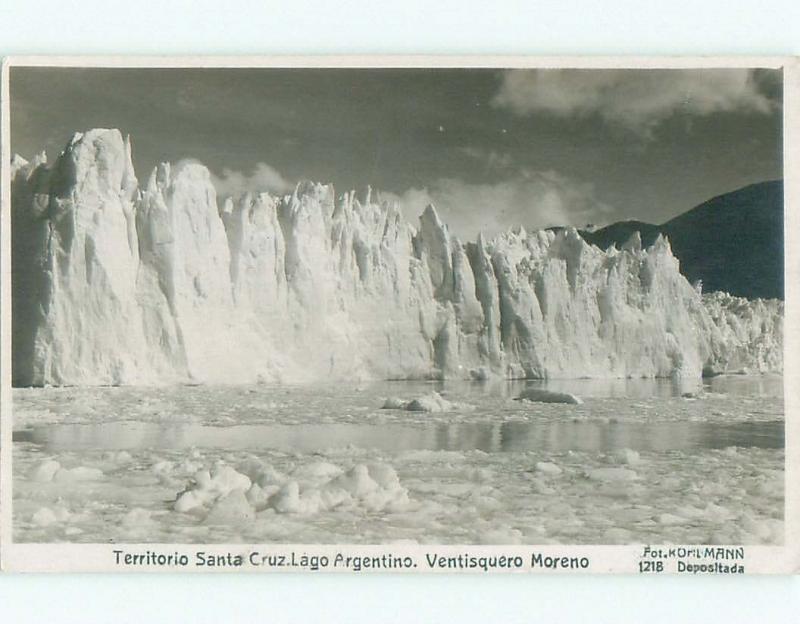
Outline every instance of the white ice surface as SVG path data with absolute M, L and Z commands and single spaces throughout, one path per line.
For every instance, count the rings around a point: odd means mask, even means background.
M 696 400 L 683 399 L 676 385 L 669 396 L 659 396 L 652 386 L 640 396 L 616 396 L 613 386 L 600 394 L 592 383 L 568 382 L 586 399 L 582 405 L 513 401 L 521 389 L 512 384 L 504 394 L 482 384 L 444 385 L 439 391 L 475 406 L 464 412 L 413 412 L 381 409 L 386 394 L 413 397 L 423 394 L 415 384 L 356 388 L 322 387 L 63 388 L 16 390 L 13 501 L 15 541 L 148 542 L 417 543 L 779 543 L 783 540 L 784 450 L 719 441 L 738 427 L 782 424 L 783 400 L 772 391 L 759 395 L 763 379 L 718 379 Z M 36 438 L 36 431 L 51 432 L 49 438 Z M 250 429 L 256 422 L 270 429 Z
M 248 194 L 219 203 L 207 169 L 198 163 L 160 164 L 140 186 L 132 166 L 131 142 L 114 129 L 77 133 L 50 167 L 42 155 L 30 162 L 14 159 L 12 198 L 14 233 L 14 380 L 17 385 L 160 384 L 186 381 L 237 383 L 331 380 L 458 378 L 700 377 L 701 371 L 781 371 L 783 304 L 702 295 L 685 280 L 665 238 L 643 250 L 636 236 L 620 249 L 601 250 L 586 243 L 573 228 L 560 232 L 513 230 L 492 239 L 465 243 L 452 236 L 431 205 L 414 226 L 402 216 L 399 206 L 370 192 L 336 194 L 332 186 L 303 182 L 289 195 Z

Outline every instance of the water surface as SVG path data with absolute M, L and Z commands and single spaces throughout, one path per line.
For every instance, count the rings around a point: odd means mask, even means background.
M 543 450 L 556 452 L 571 451 L 607 452 L 624 448 L 645 451 L 662 451 L 728 447 L 783 448 L 784 429 L 782 421 L 722 424 L 674 422 L 666 423 L 607 423 L 566 421 L 562 422 L 528 423 L 523 422 L 435 424 L 420 426 L 360 424 L 240 425 L 222 427 L 191 424 L 166 425 L 155 423 L 114 422 L 95 424 L 48 425 L 14 433 L 14 441 L 34 443 L 48 452 L 79 451 L 98 449 L 108 450 L 210 448 L 237 450 L 274 450 L 308 453 L 349 446 L 393 453 L 412 450 L 482 451 L 493 453 Z

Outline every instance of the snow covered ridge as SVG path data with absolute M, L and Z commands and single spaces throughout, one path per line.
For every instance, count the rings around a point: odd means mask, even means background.
M 395 379 L 449 377 L 612 377 L 699 376 L 704 371 L 782 371 L 782 302 L 703 296 L 682 277 L 667 240 L 660 238 L 646 250 L 635 235 L 622 248 L 603 251 L 584 242 L 573 228 L 559 233 L 514 230 L 489 240 L 464 243 L 451 236 L 431 205 L 414 227 L 403 218 L 397 205 L 347 193 L 336 198 L 332 186 L 302 182 L 291 195 L 276 198 L 264 193 L 226 200 L 220 208 L 207 168 L 199 164 L 159 165 L 141 186 L 133 170 L 130 142 L 116 130 L 98 129 L 76 134 L 51 167 L 42 154 L 29 163 L 15 156 L 12 163 L 13 378 L 16 385 L 288 382 L 328 379 Z

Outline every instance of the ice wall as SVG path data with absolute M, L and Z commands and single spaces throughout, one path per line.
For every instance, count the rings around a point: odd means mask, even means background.
M 703 296 L 680 275 L 667 240 L 660 238 L 646 250 L 635 235 L 623 248 L 603 251 L 584 242 L 575 231 L 528 233 L 521 229 L 466 244 L 451 235 L 431 205 L 414 227 L 403 218 L 397 204 L 350 192 L 337 197 L 331 186 L 303 182 L 289 195 L 250 194 L 219 203 L 207 169 L 200 164 L 159 165 L 141 187 L 133 171 L 130 142 L 116 130 L 95 130 L 75 135 L 52 167 L 40 156 L 29 163 L 16 157 L 12 164 L 13 286 L 13 378 L 16 385 L 284 381 L 505 376 L 514 377 L 697 377 L 704 371 L 782 369 L 782 309 L 778 303 Z
M 719 292 L 703 295 L 704 306 L 712 321 L 712 329 L 710 343 L 711 351 L 706 361 L 705 374 L 728 372 L 747 373 L 770 372 L 781 372 L 783 367 L 783 336 L 784 302 L 776 299 L 762 299 L 750 300 Z

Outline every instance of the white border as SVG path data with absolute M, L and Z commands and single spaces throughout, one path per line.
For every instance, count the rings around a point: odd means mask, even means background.
M 197 551 L 217 554 L 263 552 L 327 555 L 332 558 L 340 551 L 349 555 L 410 554 L 418 565 L 414 572 L 425 571 L 425 554 L 457 555 L 518 554 L 528 561 L 534 553 L 556 557 L 587 557 L 591 563 L 585 572 L 637 572 L 643 545 L 615 546 L 550 545 L 546 546 L 371 546 L 336 545 L 250 545 L 14 544 L 12 540 L 10 346 L 10 222 L 9 67 L 37 66 L 135 68 L 289 68 L 318 67 L 343 68 L 535 68 L 561 67 L 580 68 L 704 68 L 745 67 L 784 68 L 784 99 L 785 279 L 786 296 L 784 385 L 786 421 L 785 542 L 783 546 L 746 546 L 745 573 L 800 573 L 800 443 L 800 319 L 797 314 L 800 267 L 800 215 L 796 207 L 800 192 L 797 167 L 800 160 L 800 59 L 793 57 L 771 56 L 634 57 L 614 56 L 587 57 L 455 56 L 277 56 L 268 57 L 58 56 L 18 56 L 5 59 L 2 66 L 2 161 L 0 172 L 2 183 L 0 226 L 2 248 L 0 258 L 0 339 L 3 348 L 0 360 L 0 558 L 2 570 L 25 571 L 204 571 L 193 567 L 128 567 L 115 564 L 113 551 L 185 553 L 193 560 Z M 215 569 L 219 571 L 292 571 L 247 567 Z M 666 571 L 677 571 L 676 559 L 668 560 Z M 526 567 L 524 572 L 550 572 L 554 570 Z M 450 573 L 462 570 L 437 570 Z M 327 571 L 347 571 L 342 568 Z
M 5 553 L 5 545 L 11 541 L 11 458 L 12 453 L 11 392 L 11 304 L 10 299 L 11 293 L 10 196 L 10 126 L 9 113 L 10 109 L 8 72 L 10 63 L 5 58 L 2 63 L 0 81 L 0 153 L 2 160 L 0 167 L 0 571 Z
M 596 68 L 600 69 L 619 68 L 778 68 L 790 64 L 795 57 L 785 56 L 717 56 L 713 55 L 693 56 L 626 56 L 622 55 L 588 56 L 451 55 L 292 55 L 254 56 L 162 56 L 154 55 L 64 56 L 16 55 L 5 58 L 9 66 L 22 67 L 166 68 L 482 68 L 495 69 L 518 68 Z
M 785 505 L 786 547 L 794 550 L 792 573 L 800 573 L 800 316 L 798 307 L 800 300 L 800 58 L 796 57 L 785 65 L 784 74 L 784 273 L 785 295 L 784 344 L 784 381 L 786 453 L 785 474 Z

